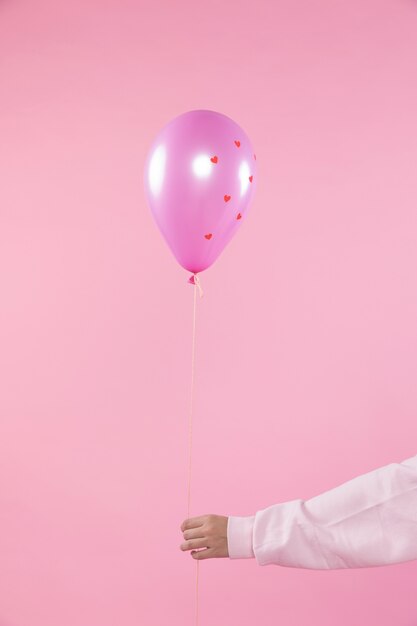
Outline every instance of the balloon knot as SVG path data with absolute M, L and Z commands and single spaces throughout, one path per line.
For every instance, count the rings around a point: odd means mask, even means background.
M 189 277 L 188 282 L 189 283 L 195 285 L 199 290 L 200 299 L 203 295 L 203 290 L 202 290 L 199 278 L 197 275 L 197 273 L 194 273 Z

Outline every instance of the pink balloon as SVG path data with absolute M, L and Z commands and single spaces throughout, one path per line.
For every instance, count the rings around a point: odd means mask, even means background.
M 176 117 L 163 128 L 156 137 L 146 158 L 144 177 L 146 197 L 154 218 L 163 236 L 179 264 L 193 273 L 201 272 L 211 266 L 245 220 L 250 202 L 256 187 L 256 158 L 249 138 L 239 125 L 225 115 L 209 110 L 193 110 Z

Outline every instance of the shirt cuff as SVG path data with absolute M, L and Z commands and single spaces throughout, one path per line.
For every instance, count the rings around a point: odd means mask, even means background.
M 253 558 L 255 557 L 253 549 L 253 530 L 255 518 L 255 515 L 246 517 L 232 516 L 228 516 L 227 533 L 227 538 L 229 558 L 233 559 L 246 558 Z

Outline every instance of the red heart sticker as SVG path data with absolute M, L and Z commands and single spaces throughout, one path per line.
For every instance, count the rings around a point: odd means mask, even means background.
M 238 220 L 242 218 L 242 217 L 241 213 L 238 213 L 236 219 Z
M 204 235 L 206 239 L 210 240 L 212 237 L 212 233 L 209 233 Z
M 252 184 L 253 178 L 253 176 L 249 176 L 249 180 Z
M 234 142 L 237 147 L 240 147 L 241 144 L 239 140 L 235 140 Z
M 214 156 L 210 159 L 212 163 L 217 163 L 218 161 L 218 157 L 216 156 Z
M 230 195 L 224 195 L 224 201 L 226 202 L 230 201 L 231 197 Z

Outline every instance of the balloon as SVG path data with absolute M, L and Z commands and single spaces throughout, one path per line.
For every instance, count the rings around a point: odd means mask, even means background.
M 209 110 L 193 110 L 180 115 L 169 122 L 159 133 L 154 140 L 146 158 L 144 176 L 145 194 L 153 216 L 166 242 L 180 265 L 195 274 L 204 270 L 212 265 L 247 217 L 248 208 L 256 187 L 256 158 L 249 138 L 239 125 L 225 115 Z

